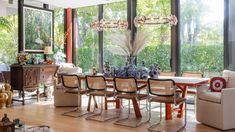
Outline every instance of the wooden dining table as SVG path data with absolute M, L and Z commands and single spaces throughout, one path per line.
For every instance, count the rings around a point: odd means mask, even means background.
M 197 87 L 203 85 L 203 84 L 207 84 L 209 82 L 210 78 L 205 78 L 187 77 L 183 77 L 179 76 L 175 77 L 167 76 L 160 76 L 157 78 L 162 79 L 170 79 L 174 80 L 176 85 L 181 91 L 181 97 L 183 98 L 187 97 L 187 90 L 189 86 Z M 140 118 L 142 117 L 139 106 L 137 102 L 137 99 L 134 99 L 132 100 L 133 104 L 136 118 Z M 172 108 L 171 104 L 166 104 L 166 106 L 165 110 L 166 114 L 165 119 L 167 120 L 171 120 L 172 118 Z M 181 104 L 178 109 L 178 113 L 177 117 L 182 118 L 185 109 L 185 105 L 183 104 Z M 140 84 L 146 84 L 147 86 L 147 79 L 137 79 L 137 83 Z M 116 108 L 120 108 L 120 101 L 118 100 L 116 100 Z M 79 77 L 81 80 L 85 80 L 85 76 L 83 75 L 79 75 Z M 109 82 L 113 82 L 113 78 L 104 78 Z

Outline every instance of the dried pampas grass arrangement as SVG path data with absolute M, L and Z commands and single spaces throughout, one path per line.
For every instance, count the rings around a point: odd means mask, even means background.
M 120 55 L 129 56 L 135 56 L 139 53 L 146 47 L 147 43 L 148 33 L 141 31 L 137 31 L 136 35 L 135 33 L 135 38 L 133 42 L 131 42 L 131 32 L 129 29 L 126 33 L 120 34 L 116 34 L 109 36 L 109 40 L 111 41 L 111 45 L 108 46 L 108 49 L 111 53 Z

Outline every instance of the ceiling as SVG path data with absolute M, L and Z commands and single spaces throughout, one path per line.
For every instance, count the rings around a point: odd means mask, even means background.
M 87 6 L 96 5 L 108 3 L 120 1 L 124 1 L 122 0 L 33 0 L 31 1 L 36 1 L 44 3 L 58 7 L 69 8 L 75 8 Z
M 60 7 L 61 8 L 76 8 L 88 6 L 103 4 L 115 2 L 121 1 L 125 1 L 123 0 L 24 0 L 24 3 L 28 5 L 40 7 L 43 7 L 43 4 L 49 4 L 49 8 L 51 9 Z M 9 0 L 0 0 L 0 16 L 6 16 L 10 15 L 17 14 L 17 10 L 18 0 L 13 0 L 13 3 L 9 4 Z

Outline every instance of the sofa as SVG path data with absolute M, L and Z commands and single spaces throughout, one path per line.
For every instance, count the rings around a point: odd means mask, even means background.
M 77 106 L 78 104 L 78 98 L 77 94 L 73 94 L 65 92 L 67 90 L 64 86 L 63 88 L 60 78 L 60 75 L 63 74 L 77 74 L 82 73 L 82 69 L 78 67 L 75 67 L 73 64 L 69 63 L 63 63 L 65 64 L 60 64 L 60 66 L 57 72 L 57 76 L 54 79 L 54 89 L 53 93 L 54 97 L 54 106 L 58 107 L 59 106 Z
M 221 92 L 213 92 L 210 90 L 208 85 L 204 85 L 200 87 L 197 88 L 196 111 L 196 117 L 197 121 L 198 121 L 209 126 L 217 128 L 222 130 L 226 130 L 235 128 L 235 113 L 234 115 L 235 109 L 235 103 L 234 105 L 235 97 L 235 71 L 224 70 L 223 72 L 223 76 L 221 76 L 225 79 L 226 83 L 226 88 L 222 89 Z

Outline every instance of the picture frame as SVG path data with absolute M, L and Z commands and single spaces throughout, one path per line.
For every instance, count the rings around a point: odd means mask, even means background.
M 24 52 L 43 53 L 45 48 L 46 47 L 50 46 L 53 50 L 54 32 L 54 14 L 53 10 L 46 9 L 42 8 L 25 5 L 23 7 L 23 50 Z

